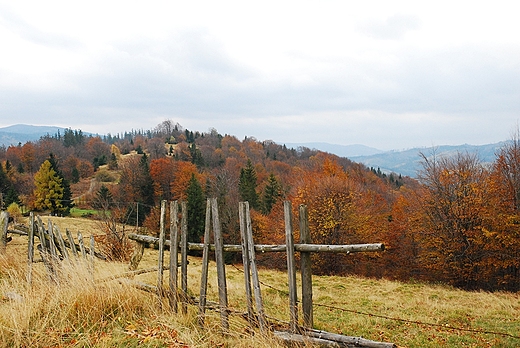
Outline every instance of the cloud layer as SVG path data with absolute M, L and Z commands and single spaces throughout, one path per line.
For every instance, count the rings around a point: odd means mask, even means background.
M 43 5 L 29 1 L 14 5 L 0 5 L 0 44 L 7 53 L 0 57 L 0 126 L 22 123 L 70 127 L 96 133 L 115 133 L 133 129 L 150 129 L 165 119 L 172 119 L 190 129 L 203 130 L 213 127 L 223 133 L 287 142 L 322 141 L 343 144 L 361 143 L 383 149 L 463 143 L 479 144 L 505 140 L 516 125 L 520 108 L 520 39 L 515 37 L 520 25 L 500 3 L 491 8 L 453 8 L 448 13 L 441 8 L 428 8 L 402 3 L 391 7 L 382 2 L 370 2 L 357 8 L 343 2 L 307 3 L 264 3 L 260 6 L 233 2 L 218 5 L 210 2 L 196 2 L 182 6 L 155 2 L 145 5 L 124 2 L 107 5 L 101 2 L 79 7 L 68 2 Z

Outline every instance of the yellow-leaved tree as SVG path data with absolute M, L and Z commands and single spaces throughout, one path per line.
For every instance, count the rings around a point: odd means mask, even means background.
M 40 167 L 34 178 L 35 182 L 35 188 L 34 193 L 35 199 L 34 204 L 36 209 L 41 210 L 49 210 L 54 214 L 58 214 L 66 210 L 62 202 L 64 191 L 62 184 L 62 178 L 60 178 L 52 167 L 50 161 L 46 160 Z

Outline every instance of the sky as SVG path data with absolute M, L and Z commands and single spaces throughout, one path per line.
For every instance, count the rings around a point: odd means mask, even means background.
M 286 143 L 325 142 L 344 145 L 361 144 L 383 150 L 462 144 L 482 145 L 510 139 L 520 119 L 520 23 L 516 1 L 479 2 L 471 1 L 214 1 L 10 1 L 0 0 L 0 127 L 18 124 L 58 126 L 100 134 L 152 129 L 165 120 L 171 120 L 191 130 L 204 132 L 214 128 L 220 133 Z

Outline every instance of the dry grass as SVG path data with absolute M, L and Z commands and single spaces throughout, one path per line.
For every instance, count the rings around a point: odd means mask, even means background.
M 208 310 L 205 330 L 197 326 L 196 307 L 190 306 L 187 315 L 171 313 L 165 301 L 160 310 L 156 296 L 117 281 L 94 282 L 85 267 L 63 264 L 60 284 L 56 285 L 49 280 L 41 263 L 34 264 L 33 286 L 28 286 L 26 280 L 26 237 L 13 236 L 13 240 L 7 247 L 7 256 L 0 256 L 0 295 L 4 296 L 0 304 L 0 345 L 7 347 L 129 347 L 276 347 L 282 345 L 270 337 L 263 337 L 258 333 L 251 335 L 245 321 L 238 315 L 230 315 L 230 331 L 227 336 L 221 335 L 219 314 Z M 508 293 L 468 292 L 444 286 L 368 279 L 356 277 L 314 277 L 315 327 L 323 330 L 376 340 L 395 342 L 402 347 L 509 347 L 520 346 L 520 338 L 474 331 L 490 331 L 520 336 L 520 295 Z M 284 272 L 262 270 L 260 275 L 265 309 L 269 317 L 288 321 L 287 277 Z M 245 312 L 244 277 L 240 267 L 226 266 L 230 307 L 240 312 Z M 96 261 L 94 278 L 99 280 L 127 271 L 127 264 Z M 61 229 L 80 230 L 86 235 L 96 226 L 86 219 L 51 218 Z M 190 256 L 188 283 L 191 295 L 198 296 L 200 281 L 201 259 Z M 211 262 L 208 289 L 209 300 L 218 301 L 215 263 Z M 140 266 L 144 268 L 157 266 L 157 252 L 147 248 Z M 135 280 L 157 285 L 157 273 L 136 276 Z M 165 286 L 168 281 L 168 272 L 165 272 Z M 379 316 L 398 318 L 402 320 L 393 320 Z

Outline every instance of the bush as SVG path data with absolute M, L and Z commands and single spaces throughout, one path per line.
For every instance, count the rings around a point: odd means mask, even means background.
M 8 212 L 10 217 L 12 217 L 15 222 L 20 221 L 20 220 L 22 217 L 22 213 L 20 208 L 18 204 L 14 202 L 8 206 L 7 211 Z

